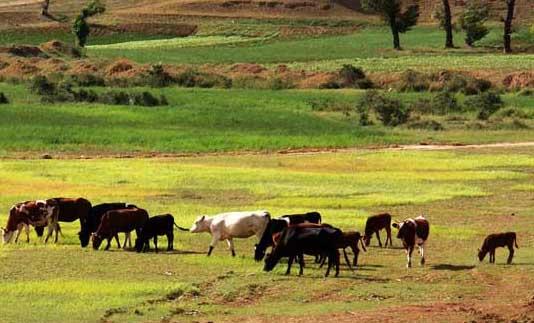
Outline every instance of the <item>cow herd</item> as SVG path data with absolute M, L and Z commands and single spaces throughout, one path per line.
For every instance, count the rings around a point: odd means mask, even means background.
M 93 206 L 86 198 L 53 198 L 45 200 L 27 201 L 16 204 L 10 210 L 6 227 L 1 229 L 3 243 L 17 242 L 23 230 L 29 243 L 30 226 L 34 227 L 38 236 L 42 237 L 46 228 L 45 244 L 53 235 L 56 243 L 61 232 L 60 222 L 80 222 L 79 240 L 82 247 L 87 247 L 91 241 L 94 249 L 99 249 L 103 241 L 106 241 L 106 251 L 110 248 L 113 238 L 121 249 L 118 233 L 125 233 L 125 238 L 122 247 L 132 247 L 131 232 L 136 231 L 135 249 L 139 252 L 149 251 L 151 239 L 158 253 L 157 237 L 165 235 L 168 241 L 167 250 L 173 250 L 174 226 L 180 230 L 195 233 L 208 232 L 212 237 L 207 254 L 209 257 L 219 241 L 226 240 L 232 256 L 236 255 L 233 239 L 256 236 L 258 240 L 254 250 L 254 260 L 259 261 L 264 260 L 264 271 L 270 271 L 284 258 L 289 258 L 286 274 L 290 274 L 293 262 L 299 262 L 301 276 L 304 268 L 304 255 L 312 255 L 321 268 L 328 261 L 325 277 L 335 267 L 335 275 L 339 275 L 340 249 L 349 268 L 358 267 L 359 245 L 365 252 L 375 234 L 379 245 L 383 247 L 379 232 L 385 230 L 386 234 L 385 247 L 393 245 L 391 228 L 397 228 L 397 238 L 401 240 L 407 256 L 407 267 L 412 267 L 412 252 L 418 246 L 421 266 L 425 264 L 425 252 L 424 247 L 430 232 L 430 225 L 424 215 L 392 223 L 392 215 L 385 213 L 370 216 L 367 220 L 363 237 L 358 231 L 343 231 L 323 222 L 321 214 L 317 212 L 288 215 L 273 219 L 268 211 L 227 212 L 211 216 L 204 215 L 197 218 L 189 230 L 178 226 L 171 214 L 166 214 L 150 217 L 147 211 L 132 204 L 122 203 L 104 203 Z M 518 249 L 515 232 L 488 235 L 479 251 L 478 257 L 481 262 L 489 252 L 491 264 L 495 262 L 495 248 L 506 246 L 509 250 L 508 264 L 512 262 L 514 246 Z M 350 262 L 346 252 L 349 247 L 354 255 Z

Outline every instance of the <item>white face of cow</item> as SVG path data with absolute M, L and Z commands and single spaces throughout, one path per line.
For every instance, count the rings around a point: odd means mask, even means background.
M 14 232 L 12 231 L 8 231 L 4 228 L 1 228 L 1 230 L 2 240 L 4 244 L 9 243 L 12 237 Z
M 201 216 L 197 218 L 190 229 L 190 232 L 193 233 L 205 232 L 208 228 L 208 224 L 206 220 L 206 216 Z

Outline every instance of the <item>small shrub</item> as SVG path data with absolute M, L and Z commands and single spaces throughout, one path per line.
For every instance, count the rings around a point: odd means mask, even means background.
M 149 92 L 144 91 L 146 92 L 138 93 L 132 95 L 132 99 L 131 101 L 133 105 L 144 106 L 150 107 L 157 106 L 161 103 L 160 102 L 157 97 L 156 97 Z
M 188 69 L 177 76 L 175 81 L 179 86 L 186 87 L 195 87 L 210 88 L 215 87 L 228 88 L 232 88 L 232 80 L 222 75 L 217 74 L 213 73 L 201 73 L 197 71 L 192 69 Z
M 401 77 L 398 84 L 398 89 L 405 92 L 410 91 L 420 92 L 429 90 L 430 84 L 429 77 L 422 73 L 417 72 L 412 70 L 407 70 L 401 74 Z
M 43 96 L 50 96 L 55 95 L 56 91 L 56 84 L 52 82 L 51 82 L 44 76 L 34 76 L 30 81 L 30 86 L 29 84 L 30 91 L 36 94 Z
M 174 81 L 174 80 L 170 74 L 166 72 L 162 64 L 153 64 L 148 72 L 148 76 L 146 77 L 145 82 L 149 86 L 158 88 L 170 86 Z
M 197 82 L 196 80 L 199 74 L 199 73 L 192 69 L 189 69 L 179 74 L 176 79 L 176 83 L 180 86 L 185 87 L 195 87 Z
M 329 98 L 318 98 L 312 100 L 308 102 L 311 107 L 312 111 L 327 112 L 341 112 L 348 115 L 352 109 L 351 105 L 345 102 L 340 101 Z
M 498 117 L 511 118 L 528 119 L 531 117 L 524 111 L 514 107 L 510 107 L 502 110 L 497 113 Z
M 319 89 L 338 89 L 342 88 L 342 85 L 338 82 L 331 80 L 329 81 L 328 81 L 319 85 Z
M 525 123 L 519 119 L 515 118 L 513 119 L 508 121 L 500 120 L 496 120 L 492 121 L 491 126 L 492 129 L 507 130 L 519 130 L 530 129 L 530 127 Z
M 478 111 L 477 118 L 480 120 L 486 120 L 493 114 L 501 108 L 504 104 L 499 94 L 492 92 L 487 92 L 469 98 L 465 101 L 464 105 L 466 110 L 471 111 Z
M 251 89 L 266 89 L 268 88 L 267 84 L 267 80 L 261 77 L 257 76 L 253 76 L 245 75 L 246 76 L 241 76 L 237 77 L 233 80 L 232 85 L 234 88 Z
M 461 110 L 461 106 L 458 103 L 454 95 L 448 92 L 441 92 L 437 94 L 432 98 L 431 105 L 432 113 L 440 115 L 443 115 L 455 112 L 459 112 Z
M 101 86 L 105 86 L 105 82 L 104 78 L 92 73 L 84 73 L 80 74 L 74 74 L 69 76 L 68 81 L 69 81 L 78 86 L 83 87 Z
M 522 96 L 534 96 L 534 89 L 529 88 L 525 88 L 527 89 L 524 89 L 518 92 L 517 95 Z
M 340 82 L 337 86 L 339 87 L 354 88 L 365 89 L 369 89 L 373 87 L 373 83 L 369 80 L 364 72 L 361 68 L 348 64 L 346 64 L 339 70 L 338 75 L 339 73 Z M 330 84 L 331 88 L 336 88 L 335 84 Z M 335 82 L 328 82 L 333 83 Z
M 443 87 L 443 90 L 449 92 L 459 92 L 463 93 L 467 95 L 474 95 L 482 93 L 488 91 L 492 87 L 492 83 L 488 80 L 480 79 L 460 74 L 453 74 L 450 79 L 446 81 Z
M 99 98 L 97 93 L 92 90 L 80 89 L 80 90 L 73 92 L 75 102 L 85 102 L 92 103 L 97 102 Z
M 3 92 L 0 92 L 0 104 L 7 104 L 9 103 L 9 99 L 7 98 Z
M 388 98 L 376 91 L 367 91 L 360 101 L 357 109 L 361 116 L 362 112 L 367 114 L 371 111 L 375 112 L 379 120 L 386 126 L 396 126 L 405 123 L 409 118 L 410 114 L 410 110 L 405 107 L 399 100 Z
M 275 77 L 275 78 L 269 80 L 269 88 L 273 90 L 278 90 L 289 89 L 294 88 L 294 84 L 289 80 L 280 78 L 279 77 Z
M 475 42 L 479 41 L 486 36 L 489 32 L 488 28 L 483 25 L 489 17 L 489 10 L 487 4 L 477 1 L 471 1 L 468 5 L 465 11 L 460 15 L 459 20 L 459 24 L 461 28 L 466 34 L 465 41 L 468 46 L 473 46 Z
M 440 122 L 433 120 L 416 120 L 414 121 L 410 121 L 406 126 L 410 129 L 427 130 L 438 131 L 444 130 L 444 128 Z
M 130 98 L 129 94 L 123 91 L 115 92 L 117 91 L 110 91 L 101 94 L 98 101 L 101 103 L 111 105 L 129 105 L 130 103 Z
M 421 98 L 413 103 L 410 108 L 412 111 L 417 113 L 424 114 L 431 114 L 433 113 L 433 109 L 432 102 L 431 100 L 425 98 Z

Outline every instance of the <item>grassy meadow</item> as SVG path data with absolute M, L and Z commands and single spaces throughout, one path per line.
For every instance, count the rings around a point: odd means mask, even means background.
M 4 92 L 11 100 L 11 104 L 1 106 L 0 133 L 0 156 L 33 155 L 40 153 L 51 153 L 59 155 L 69 155 L 139 153 L 182 153 L 236 151 L 272 151 L 303 148 L 328 148 L 378 146 L 427 142 L 450 143 L 483 143 L 528 141 L 533 139 L 534 133 L 528 129 L 505 127 L 486 129 L 469 128 L 449 116 L 439 117 L 446 129 L 442 131 L 409 129 L 405 127 L 387 128 L 377 124 L 365 127 L 359 127 L 354 109 L 363 91 L 357 90 L 330 91 L 326 90 L 292 90 L 282 91 L 260 90 L 184 89 L 179 88 L 151 89 L 153 93 L 166 95 L 170 106 L 155 108 L 64 103 L 44 104 L 23 85 L 0 84 L 0 92 Z M 531 97 L 509 94 L 502 96 L 509 107 L 515 107 L 532 116 L 533 101 Z M 319 111 L 313 108 L 318 105 L 340 105 L 354 111 L 348 115 L 338 111 Z M 430 97 L 430 94 L 410 93 L 398 93 L 398 97 L 408 104 L 421 97 Z M 465 114 L 459 118 L 473 119 L 473 115 Z
M 333 313 L 358 313 L 364 317 L 407 303 L 422 305 L 464 301 L 467 306 L 475 306 L 481 296 L 493 291 L 496 286 L 507 286 L 506 294 L 496 294 L 491 302 L 500 302 L 511 293 L 517 294 L 516 303 L 526 301 L 528 286 L 534 287 L 529 277 L 534 274 L 534 250 L 532 188 L 534 161 L 532 148 L 469 151 L 367 151 L 310 155 L 221 156 L 186 158 L 67 160 L 4 160 L 0 162 L 0 220 L 3 224 L 11 204 L 17 201 L 55 196 L 85 196 L 95 203 L 110 201 L 129 201 L 146 208 L 152 215 L 171 211 L 179 225 L 189 226 L 198 215 L 231 210 L 268 209 L 274 216 L 315 209 L 323 213 L 324 221 L 344 229 L 362 230 L 366 216 L 381 211 L 391 211 L 397 219 L 424 213 L 430 219 L 432 227 L 427 253 L 428 263 L 425 268 L 405 269 L 405 255 L 394 238 L 395 249 L 372 248 L 361 256 L 361 267 L 357 273 L 351 273 L 344 266 L 339 278 L 322 279 L 323 270 L 317 270 L 309 259 L 304 277 L 284 277 L 285 266 L 281 263 L 273 273 L 262 273 L 262 265 L 252 261 L 254 238 L 236 241 L 238 258 L 231 258 L 224 242 L 219 244 L 210 259 L 204 255 L 209 242 L 209 235 L 176 232 L 175 253 L 143 254 L 117 250 L 115 246 L 109 252 L 80 249 L 77 239 L 78 224 L 63 224 L 64 237 L 58 245 L 42 245 L 32 232 L 31 245 L 21 243 L 0 248 L 2 283 L 0 301 L 5 305 L 0 312 L 4 322 L 16 321 L 24 310 L 27 322 L 95 321 L 99 320 L 142 322 L 164 319 L 171 321 L 232 321 L 243 319 L 271 320 L 280 317 L 328 317 Z M 504 251 L 497 252 L 497 265 L 478 264 L 475 260 L 476 249 L 486 233 L 506 230 L 517 230 L 519 247 L 514 266 L 504 266 Z M 463 317 L 481 318 L 474 312 Z M 524 288 L 510 291 L 509 287 L 519 285 Z M 163 237 L 159 246 L 166 246 Z

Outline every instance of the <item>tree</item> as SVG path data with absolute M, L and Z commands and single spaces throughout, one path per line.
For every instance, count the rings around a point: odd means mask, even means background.
M 443 19 L 444 20 L 443 27 L 446 32 L 446 38 L 445 47 L 448 48 L 452 48 L 454 47 L 453 40 L 453 34 L 452 17 L 450 5 L 448 0 L 443 0 L 443 14 L 444 12 Z
M 504 42 L 504 52 L 507 53 L 511 53 L 512 51 L 511 44 L 512 22 L 514 17 L 515 1 L 516 0 L 506 0 L 507 10 L 507 14 L 505 19 L 504 20 L 504 34 L 503 38 Z
M 488 18 L 489 12 L 487 6 L 479 2 L 471 2 L 463 13 L 460 17 L 459 21 L 461 29 L 465 31 L 466 35 L 465 41 L 468 46 L 473 46 L 475 42 L 485 37 L 489 32 L 488 28 L 486 28 L 484 24 Z
M 404 12 L 402 9 L 402 1 L 398 0 L 362 0 L 362 8 L 381 15 L 385 22 L 390 26 L 393 37 L 393 45 L 395 49 L 401 50 L 399 33 L 404 33 L 408 31 L 417 24 L 417 20 L 419 16 L 419 6 L 415 4 L 408 6 Z
M 104 13 L 106 9 L 104 4 L 99 0 L 93 0 L 88 6 L 84 8 L 74 21 L 72 28 L 77 40 L 77 46 L 81 47 L 85 47 L 88 37 L 90 33 L 90 27 L 87 21 L 87 19 L 93 16 Z
M 44 0 L 42 4 L 42 9 L 41 14 L 44 16 L 49 16 L 49 13 L 48 9 L 49 11 L 50 0 Z

